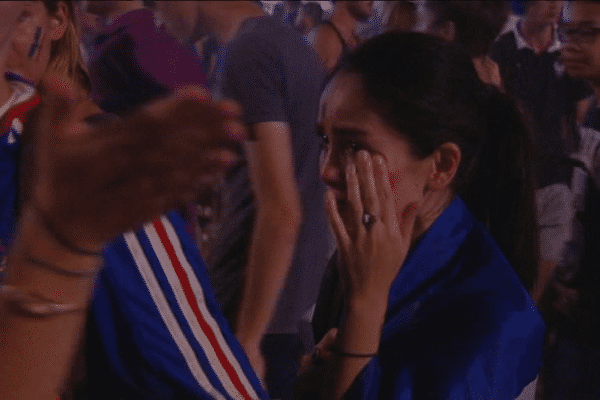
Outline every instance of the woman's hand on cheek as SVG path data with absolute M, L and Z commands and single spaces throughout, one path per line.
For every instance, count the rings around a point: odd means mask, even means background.
M 332 226 L 338 242 L 340 257 L 340 273 L 347 297 L 367 299 L 376 296 L 387 296 L 391 285 L 405 259 L 408 252 L 419 205 L 414 203 L 407 204 L 400 222 L 397 217 L 394 197 L 389 180 L 387 166 L 383 157 L 377 155 L 373 157 L 364 150 L 358 152 L 356 156 L 348 158 L 346 169 L 347 202 L 350 210 L 344 220 L 340 215 L 334 195 L 330 190 L 326 196 L 326 205 Z

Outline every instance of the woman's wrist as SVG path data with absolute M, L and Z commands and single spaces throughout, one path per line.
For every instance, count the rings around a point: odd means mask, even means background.
M 22 215 L 19 228 L 20 234 L 23 240 L 19 240 L 23 243 L 22 249 L 26 251 L 28 255 L 36 256 L 40 255 L 45 261 L 54 263 L 58 265 L 64 265 L 66 269 L 70 269 L 86 271 L 92 269 L 100 264 L 101 258 L 102 244 L 89 244 L 84 251 L 78 251 L 63 243 L 64 238 L 57 238 L 56 233 L 48 227 L 47 217 L 42 216 L 41 212 L 34 206 L 26 206 Z M 75 268 L 68 268 L 69 264 Z
M 45 228 L 32 208 L 25 207 L 19 224 L 18 235 L 8 257 L 8 264 L 4 283 L 28 293 L 34 293 L 39 296 L 57 303 L 84 304 L 89 299 L 95 276 L 101 266 L 102 259 L 98 257 L 91 257 L 71 253 L 58 243 Z
M 389 293 L 389 286 L 382 287 L 370 288 L 365 287 L 359 288 L 357 287 L 353 289 L 345 288 L 345 302 L 346 312 L 367 313 L 379 312 L 384 314 L 387 308 Z
M 31 201 L 27 206 L 35 216 L 36 224 L 40 225 L 43 229 L 53 241 L 61 246 L 64 252 L 85 256 L 92 256 L 101 257 L 103 243 L 93 240 L 85 240 L 87 236 L 79 229 L 71 227 L 68 229 L 60 224 L 57 220 L 38 206 L 35 201 Z
M 387 308 L 387 295 L 384 302 L 380 297 L 369 298 L 365 297 L 348 299 L 345 305 L 344 320 L 340 329 L 335 346 L 340 352 L 362 354 L 374 354 L 378 352 L 379 341 L 382 328 L 385 320 L 385 316 Z

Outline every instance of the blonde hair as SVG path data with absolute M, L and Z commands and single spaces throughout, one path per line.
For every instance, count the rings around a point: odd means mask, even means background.
M 46 71 L 65 76 L 73 81 L 83 89 L 90 93 L 92 86 L 86 66 L 81 53 L 78 28 L 75 20 L 74 9 L 72 1 L 58 1 L 44 0 L 43 3 L 48 13 L 53 15 L 58 12 L 60 3 L 65 4 L 67 11 L 67 26 L 64 35 L 58 40 L 52 42 L 51 47 L 49 64 Z

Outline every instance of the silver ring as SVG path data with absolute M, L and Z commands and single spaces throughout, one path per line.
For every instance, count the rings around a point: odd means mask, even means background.
M 362 220 L 363 224 L 367 230 L 371 228 L 376 222 L 377 220 L 377 216 L 367 212 L 366 211 L 363 215 L 363 219 Z

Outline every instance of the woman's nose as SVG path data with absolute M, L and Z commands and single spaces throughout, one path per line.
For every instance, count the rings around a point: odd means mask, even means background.
M 320 175 L 322 180 L 328 185 L 333 187 L 341 185 L 341 178 L 339 164 L 334 156 L 332 151 L 328 149 L 324 149 L 321 154 L 320 159 Z

